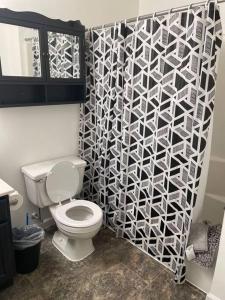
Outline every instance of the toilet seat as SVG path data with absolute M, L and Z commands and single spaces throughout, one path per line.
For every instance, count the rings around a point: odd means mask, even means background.
M 74 200 L 66 204 L 57 206 L 55 210 L 55 217 L 57 221 L 64 225 L 68 227 L 74 228 L 80 228 L 89 227 L 94 225 L 102 221 L 102 218 L 103 214 L 101 208 L 96 204 L 92 202 L 85 200 Z M 80 216 L 81 214 L 77 212 L 79 209 L 80 213 L 82 210 L 82 216 Z M 73 215 L 74 213 L 74 215 L 73 219 L 69 214 Z

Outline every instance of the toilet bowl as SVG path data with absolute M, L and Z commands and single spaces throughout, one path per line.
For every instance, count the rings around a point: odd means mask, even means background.
M 79 261 L 91 254 L 94 250 L 92 239 L 100 229 L 103 221 L 103 213 L 101 208 L 95 203 L 85 200 L 76 200 L 74 196 L 80 193 L 82 186 L 84 170 L 86 163 L 80 159 L 75 157 L 67 157 L 23 167 L 22 169 L 25 179 L 28 197 L 34 204 L 41 208 L 48 206 L 52 216 L 56 224 L 58 229 L 55 233 L 52 240 L 53 245 L 68 259 L 72 261 Z
M 92 239 L 97 233 L 101 227 L 102 223 L 103 216 L 101 208 L 97 205 L 89 201 L 83 200 L 73 200 L 67 204 L 55 205 L 51 206 L 50 210 L 59 230 L 54 234 L 52 242 L 55 247 L 68 259 L 72 261 L 79 261 L 91 254 L 94 250 Z

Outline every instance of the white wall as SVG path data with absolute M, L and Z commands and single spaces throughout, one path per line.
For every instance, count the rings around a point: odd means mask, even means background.
M 70 155 L 78 152 L 79 105 L 61 105 L 57 106 L 34 107 L 14 108 L 8 108 L 0 109 L 0 177 L 11 185 L 21 193 L 24 197 L 24 205 L 19 211 L 12 213 L 12 219 L 13 225 L 23 224 L 24 220 L 24 215 L 29 208 L 33 210 L 26 197 L 23 177 L 20 172 L 20 167 L 26 164 L 61 156 Z M 135 16 L 138 11 L 138 0 L 94 0 L 96 1 L 85 0 L 0 0 L 0 7 L 6 7 L 13 10 L 24 11 L 33 11 L 38 12 L 52 18 L 59 18 L 65 20 L 73 20 L 80 19 L 83 24 L 88 27 Z
M 99 25 L 115 21 L 126 18 L 132 17 L 137 15 L 139 2 L 135 0 L 69 0 L 26 0 L 0 0 L 0 7 L 6 7 L 13 10 L 24 11 L 32 11 L 40 13 L 52 18 L 59 18 L 65 20 L 74 20 L 78 19 L 87 27 L 95 25 Z
M 173 0 L 169 1 L 161 0 L 150 0 L 152 1 L 146 0 L 139 0 L 139 15 L 143 15 L 152 13 L 163 10 L 174 8 L 184 5 L 186 5 L 199 1 L 185 0 Z

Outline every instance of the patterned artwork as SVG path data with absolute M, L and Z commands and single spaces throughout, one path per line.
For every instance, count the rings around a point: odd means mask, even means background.
M 120 23 L 113 27 L 87 32 L 87 101 L 81 108 L 80 155 L 88 163 L 84 178 L 84 198 L 98 203 L 104 212 L 104 222 L 114 230 L 118 236 L 128 239 L 137 246 L 170 268 L 175 274 L 176 281 L 181 284 L 185 279 L 185 266 L 184 261 L 186 245 L 192 218 L 192 210 L 195 204 L 210 121 L 213 112 L 215 92 L 216 68 L 221 41 L 221 23 L 218 8 L 212 1 L 207 7 L 203 6 L 192 8 L 187 12 L 174 13 L 136 22 L 134 25 Z
M 50 78 L 80 78 L 80 69 L 79 48 L 79 36 L 74 36 L 67 34 L 52 32 L 48 32 L 49 59 L 50 73 Z

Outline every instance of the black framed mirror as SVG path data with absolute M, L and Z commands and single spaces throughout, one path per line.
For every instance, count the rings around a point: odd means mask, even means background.
M 0 107 L 12 106 L 41 105 L 73 103 L 85 102 L 85 78 L 84 45 L 85 27 L 78 21 L 66 21 L 50 19 L 45 16 L 32 12 L 16 12 L 6 9 L 0 9 L 0 36 L 1 40 L 0 51 Z

